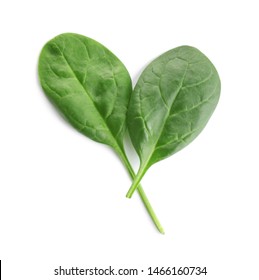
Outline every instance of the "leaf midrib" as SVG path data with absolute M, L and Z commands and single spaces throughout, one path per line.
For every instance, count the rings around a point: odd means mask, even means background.
M 185 79 L 187 71 L 189 66 L 189 62 L 183 60 L 187 63 L 186 68 L 181 81 L 178 91 L 177 91 L 175 96 L 171 103 L 170 108 L 170 110 L 168 107 L 167 113 L 165 117 L 165 120 L 162 126 L 156 141 L 155 142 L 153 146 L 152 151 L 147 159 L 144 164 L 142 163 L 144 166 L 144 168 L 145 170 L 148 165 L 149 167 L 149 162 L 152 157 L 154 152 L 156 149 L 157 144 L 163 132 L 165 125 L 170 114 L 170 112 L 174 103 L 174 102 L 178 96 L 182 88 L 183 83 Z M 160 78 L 161 80 L 161 77 Z
M 83 91 L 89 98 L 89 99 L 96 110 L 97 111 L 105 126 L 109 132 L 116 144 L 116 147 L 113 148 L 117 149 L 117 147 L 119 147 L 121 151 L 122 149 L 119 143 L 112 132 L 109 127 L 105 121 L 104 117 L 103 117 L 98 108 L 93 100 L 91 96 L 87 91 L 74 71 L 64 53 L 65 52 L 62 52 L 58 45 L 55 42 L 54 44 L 58 49 L 63 58 L 74 77 L 78 82 L 83 89 Z

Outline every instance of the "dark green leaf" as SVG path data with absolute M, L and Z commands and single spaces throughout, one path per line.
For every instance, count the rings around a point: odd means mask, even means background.
M 87 136 L 96 141 L 107 144 L 115 148 L 118 146 L 122 147 L 122 143 L 125 129 L 125 121 L 128 104 L 130 96 L 132 90 L 130 77 L 127 70 L 117 57 L 106 48 L 99 43 L 82 35 L 68 33 L 62 34 L 49 41 L 42 50 L 39 61 L 39 73 L 40 81 L 45 93 L 74 127 Z
M 198 50 L 192 47 L 187 46 L 183 46 L 171 50 L 165 53 L 150 63 L 140 76 L 131 99 L 128 114 L 128 126 L 131 139 L 138 154 L 141 162 L 139 171 L 127 196 L 130 197 L 148 168 L 153 164 L 175 153 L 183 148 L 196 138 L 205 126 L 217 105 L 220 93 L 220 80 L 217 71 L 209 59 Z

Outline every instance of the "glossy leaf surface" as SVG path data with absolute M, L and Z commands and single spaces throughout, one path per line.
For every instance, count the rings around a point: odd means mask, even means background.
M 74 127 L 87 136 L 96 141 L 115 147 L 119 144 L 121 148 L 125 129 L 125 119 L 130 96 L 132 89 L 130 77 L 127 70 L 117 57 L 101 44 L 91 39 L 81 35 L 69 33 L 65 33 L 58 36 L 48 42 L 42 50 L 39 61 L 39 73 L 40 81 L 45 93 Z
M 132 186 L 127 195 L 129 198 L 139 182 L 149 167 L 153 164 L 177 152 L 193 141 L 206 125 L 218 102 L 220 91 L 220 80 L 217 72 L 215 68 L 208 58 L 195 48 L 187 46 L 183 46 L 171 50 L 165 53 L 150 63 L 140 76 L 133 93 L 130 103 L 128 114 L 128 126 L 131 139 L 138 154 L 141 162 L 139 171 Z

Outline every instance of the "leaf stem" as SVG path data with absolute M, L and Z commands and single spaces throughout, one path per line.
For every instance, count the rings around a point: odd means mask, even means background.
M 141 168 L 138 172 L 131 186 L 126 195 L 127 198 L 131 198 L 134 192 L 140 183 L 141 180 L 145 173 L 145 171 Z
M 145 207 L 148 212 L 150 217 L 155 225 L 159 232 L 163 234 L 165 233 L 163 228 L 152 207 L 144 191 L 144 190 L 140 184 L 136 184 L 136 186 L 134 190 L 137 188 L 138 193 Z M 120 149 L 116 149 L 130 176 L 134 181 L 135 184 L 135 181 L 136 175 L 126 155 L 124 151 Z M 143 175 L 142 175 L 140 179 L 138 180 L 140 181 Z

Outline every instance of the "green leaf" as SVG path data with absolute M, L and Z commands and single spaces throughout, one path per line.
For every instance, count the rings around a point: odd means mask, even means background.
M 125 122 L 127 109 L 132 88 L 130 77 L 125 67 L 116 56 L 103 46 L 97 42 L 91 39 L 81 35 L 68 33 L 59 35 L 47 43 L 42 50 L 39 61 L 39 73 L 40 81 L 45 93 L 58 108 L 70 123 L 78 130 L 85 135 L 94 140 L 108 145 L 117 148 L 118 144 L 121 148 L 126 125 Z
M 45 93 L 53 104 L 56 106 L 61 113 L 77 130 L 93 140 L 111 146 L 117 153 L 124 164 L 132 179 L 134 179 L 135 174 L 125 154 L 123 144 L 124 133 L 126 128 L 126 115 L 130 97 L 132 90 L 131 79 L 127 70 L 120 60 L 111 52 L 101 44 L 87 37 L 78 34 L 66 33 L 58 36 L 48 42 L 43 48 L 40 55 L 38 67 L 40 82 Z M 141 198 L 154 223 L 160 232 L 163 233 L 163 229 L 152 208 L 141 186 L 139 186 L 138 191 Z
M 131 139 L 140 159 L 140 167 L 137 175 L 130 189 L 127 194 L 127 197 L 131 197 L 135 189 L 144 175 L 151 165 L 173 154 L 182 149 L 195 139 L 205 126 L 212 114 L 218 102 L 220 93 L 220 80 L 217 71 L 213 65 L 205 55 L 195 48 L 187 46 L 181 46 L 167 52 L 160 56 L 148 65 L 141 75 L 137 83 L 132 96 L 128 112 L 128 126 Z

